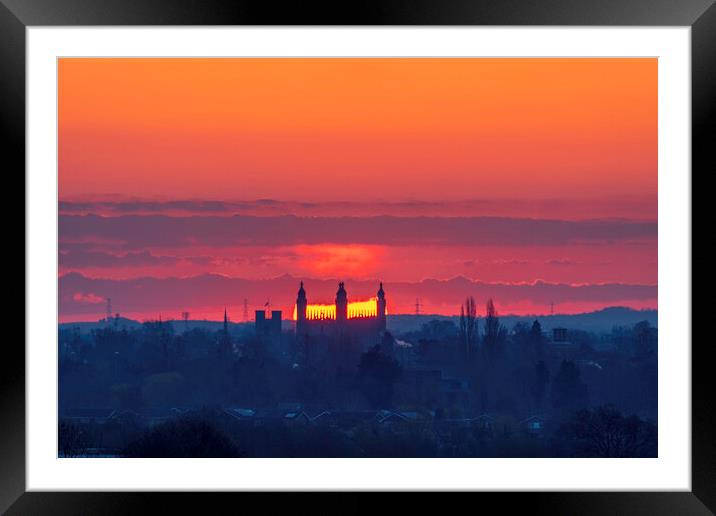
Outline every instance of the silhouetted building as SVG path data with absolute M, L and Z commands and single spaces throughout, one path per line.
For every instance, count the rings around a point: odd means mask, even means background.
M 382 282 L 375 298 L 364 301 L 349 302 L 344 282 L 340 282 L 334 305 L 326 305 L 308 304 L 306 293 L 302 281 L 297 296 L 295 316 L 297 335 L 307 335 L 333 333 L 370 333 L 377 338 L 386 328 L 386 302 Z
M 568 330 L 565 328 L 554 328 L 552 334 L 552 339 L 548 348 L 548 352 L 555 358 L 560 359 L 568 359 L 573 360 L 579 351 L 579 346 L 569 340 Z
M 299 345 L 308 348 L 303 351 L 316 356 L 317 351 L 329 352 L 332 356 L 332 361 L 353 365 L 357 364 L 356 355 L 380 342 L 386 329 L 386 301 L 382 283 L 375 297 L 362 301 L 349 301 L 344 282 L 339 283 L 334 304 L 309 304 L 303 282 L 301 282 L 297 297 L 294 318 L 296 322 L 296 340 Z
M 256 310 L 255 315 L 255 327 L 257 335 L 261 338 L 272 340 L 280 339 L 281 334 L 282 316 L 282 311 L 276 310 L 271 311 L 271 318 L 267 319 L 265 310 Z
M 560 342 L 566 342 L 567 340 L 567 329 L 565 328 L 553 328 L 553 342 L 559 343 Z
M 520 425 L 523 432 L 527 435 L 531 437 L 541 437 L 544 435 L 545 423 L 545 419 L 541 416 L 532 416 L 520 421 Z

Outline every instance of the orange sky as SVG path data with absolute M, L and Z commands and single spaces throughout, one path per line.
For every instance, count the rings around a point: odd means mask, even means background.
M 374 295 L 378 281 L 386 282 L 391 313 L 412 312 L 417 297 L 427 312 L 453 314 L 466 294 L 493 298 L 502 313 L 547 313 L 555 303 L 565 314 L 608 306 L 657 307 L 657 59 L 294 58 L 172 59 L 61 58 L 59 64 L 60 317 L 70 321 L 102 315 L 104 299 L 110 297 L 119 311 L 130 314 L 189 311 L 223 317 L 223 307 L 263 306 L 267 299 L 290 314 L 300 278 L 312 288 L 310 302 L 330 301 L 337 281 L 346 281 L 357 300 Z
M 59 149 L 61 198 L 107 194 L 180 197 L 300 199 L 304 200 L 402 198 L 459 199 L 479 197 L 564 198 L 656 193 L 657 139 L 657 59 L 641 59 L 90 59 L 62 58 L 59 64 Z

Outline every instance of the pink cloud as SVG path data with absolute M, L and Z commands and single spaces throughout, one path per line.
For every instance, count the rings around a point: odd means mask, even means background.
M 76 292 L 71 298 L 76 302 L 82 304 L 98 304 L 104 302 L 103 298 L 93 293 L 88 293 Z

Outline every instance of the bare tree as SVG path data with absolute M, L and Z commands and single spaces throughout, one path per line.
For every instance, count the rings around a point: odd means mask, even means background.
M 469 357 L 472 351 L 476 348 L 477 344 L 478 327 L 476 305 L 474 298 L 472 296 L 468 296 L 462 306 L 461 304 L 460 321 L 460 336 L 464 349 L 464 353 L 466 357 Z
M 461 305 L 460 308 L 459 333 L 460 339 L 464 346 L 466 342 L 467 328 L 467 324 L 465 312 L 465 305 Z
M 486 306 L 485 326 L 483 344 L 488 357 L 493 360 L 502 354 L 502 349 L 506 336 L 506 328 L 500 324 L 497 312 L 492 299 L 488 299 Z
M 80 457 L 85 456 L 89 447 L 86 434 L 79 426 L 64 420 L 59 421 L 58 436 L 58 452 L 61 457 Z
M 623 416 L 615 407 L 607 405 L 598 407 L 592 410 L 587 409 L 578 411 L 567 426 L 568 433 L 577 442 L 580 453 L 586 456 L 603 457 L 653 457 L 657 455 L 657 430 L 654 424 L 640 419 L 636 416 Z

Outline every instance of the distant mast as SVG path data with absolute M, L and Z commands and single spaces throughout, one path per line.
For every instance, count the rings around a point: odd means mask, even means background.
M 243 303 L 243 322 L 247 322 L 249 321 L 249 317 L 248 302 L 247 298 L 244 298 Z

